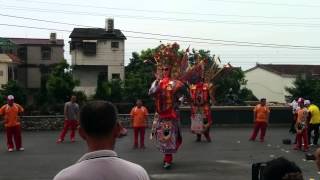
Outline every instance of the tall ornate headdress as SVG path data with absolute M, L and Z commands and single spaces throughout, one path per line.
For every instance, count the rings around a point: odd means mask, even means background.
M 157 68 L 157 73 L 160 77 L 161 76 L 162 70 L 165 66 L 166 67 L 170 68 L 171 72 L 171 77 L 175 79 L 179 79 L 182 73 L 181 70 L 181 61 L 182 63 L 184 57 L 183 53 L 179 53 L 179 48 L 180 48 L 179 44 L 175 43 L 171 44 L 166 44 L 168 45 L 161 44 L 156 50 L 155 55 L 154 53 L 154 58 L 156 62 Z
M 168 45 L 161 44 L 156 50 L 154 54 L 154 59 L 156 63 L 157 67 L 157 76 L 162 76 L 162 70 L 165 66 L 171 69 L 171 77 L 174 79 L 179 79 L 185 82 L 191 82 L 195 81 L 197 82 L 202 81 L 207 82 L 211 82 L 220 75 L 227 69 L 232 66 L 229 63 L 223 67 L 220 67 L 221 63 L 220 58 L 214 55 L 211 57 L 209 51 L 202 51 L 200 52 L 193 49 L 191 54 L 189 51 L 189 47 L 184 51 L 179 51 L 180 46 L 176 43 L 171 44 L 166 44 Z

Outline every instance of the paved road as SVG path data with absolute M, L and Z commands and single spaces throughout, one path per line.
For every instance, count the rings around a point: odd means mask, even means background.
M 264 143 L 248 141 L 248 136 L 251 132 L 251 128 L 221 128 L 213 128 L 213 143 L 208 143 L 202 142 L 197 144 L 194 140 L 194 136 L 186 129 L 183 130 L 184 141 L 180 151 L 174 157 L 175 162 L 173 167 L 170 171 L 161 169 L 161 154 L 156 150 L 151 142 L 147 140 L 147 149 L 143 151 L 131 149 L 132 145 L 132 132 L 126 137 L 119 139 L 116 149 L 120 157 L 132 161 L 141 165 L 147 170 L 150 175 L 151 179 L 158 180 L 166 179 L 171 180 L 193 180 L 197 179 L 204 180 L 234 180 L 236 179 L 247 180 L 251 179 L 251 163 L 270 160 L 271 157 L 284 156 L 296 162 L 302 168 L 307 180 L 311 177 L 318 179 L 314 162 L 305 161 L 303 152 L 292 151 L 292 146 L 282 145 L 281 141 L 284 136 L 289 136 L 287 129 L 281 128 L 273 128 L 267 132 L 267 141 Z M 4 133 L 1 134 L 0 159 L 0 180 L 50 180 L 60 170 L 74 163 L 86 151 L 85 144 L 78 138 L 74 144 L 68 142 L 61 144 L 54 143 L 59 132 L 50 131 L 44 132 L 23 132 L 24 144 L 26 150 L 22 152 L 7 153 L 4 144 Z

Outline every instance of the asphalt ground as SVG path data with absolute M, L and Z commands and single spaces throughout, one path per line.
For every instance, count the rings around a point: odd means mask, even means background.
M 183 144 L 178 153 L 174 155 L 174 163 L 171 170 L 166 170 L 162 169 L 162 154 L 158 152 L 153 143 L 148 138 L 149 134 L 146 132 L 146 144 L 147 148 L 144 150 L 136 150 L 132 149 L 133 143 L 132 130 L 129 129 L 129 135 L 118 140 L 115 150 L 121 158 L 137 163 L 144 167 L 152 179 L 157 180 L 167 179 L 170 180 L 233 180 L 237 179 L 246 180 L 251 180 L 251 163 L 267 161 L 276 157 L 283 156 L 297 163 L 303 171 L 306 180 L 311 178 L 320 179 L 314 161 L 305 161 L 305 153 L 293 150 L 293 145 L 282 145 L 282 138 L 294 138 L 288 132 L 287 128 L 272 127 L 268 129 L 265 143 L 248 141 L 252 128 L 245 128 L 220 127 L 212 129 L 211 133 L 213 141 L 211 143 L 203 142 L 195 142 L 195 136 L 190 133 L 188 129 L 183 129 Z M 41 131 L 37 132 L 23 132 L 23 143 L 26 151 L 21 152 L 14 152 L 10 153 L 6 151 L 4 132 L 1 133 L 0 144 L 0 180 L 47 180 L 51 179 L 62 169 L 76 162 L 86 151 L 85 143 L 77 136 L 76 143 L 71 143 L 67 137 L 65 142 L 61 144 L 56 144 L 55 142 L 59 132 L 53 131 Z M 314 147 L 309 151 L 313 152 L 316 148 Z

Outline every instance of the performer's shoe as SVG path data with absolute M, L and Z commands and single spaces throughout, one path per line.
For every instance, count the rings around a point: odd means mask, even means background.
M 170 169 L 171 168 L 171 164 L 166 162 L 165 162 L 163 166 L 164 169 Z
M 134 149 L 138 149 L 138 145 L 134 145 L 133 148 Z
M 260 139 L 260 142 L 263 143 L 264 141 L 264 139 Z
M 298 146 L 294 147 L 294 150 L 301 150 L 301 147 L 296 147 Z
M 8 151 L 9 152 L 13 152 L 13 148 L 9 148 Z
M 24 149 L 25 148 L 21 147 L 17 150 L 22 151 L 24 151 Z
M 55 142 L 58 144 L 63 142 L 65 140 L 59 139 Z
M 143 145 L 139 148 L 144 149 L 145 149 L 147 148 Z
M 208 143 L 212 141 L 211 138 L 212 137 L 207 137 L 206 139 Z
M 201 138 L 197 138 L 196 141 L 197 142 L 201 142 Z
M 251 138 L 250 137 L 249 141 L 255 141 L 255 139 Z

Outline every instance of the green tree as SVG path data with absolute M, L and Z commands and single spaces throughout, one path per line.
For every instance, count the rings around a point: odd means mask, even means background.
M 8 81 L 8 83 L 2 86 L 2 89 L 0 91 L 1 96 L 0 103 L 3 104 L 6 102 L 6 96 L 11 94 L 12 95 L 15 97 L 15 102 L 19 103 L 20 104 L 25 105 L 27 99 L 26 90 L 22 87 L 15 81 L 11 80 L 12 81 Z
M 151 110 L 153 109 L 153 102 L 151 98 L 148 94 L 148 91 L 151 84 L 154 81 L 155 77 L 153 76 L 154 72 L 154 64 L 150 63 L 150 60 L 153 60 L 153 54 L 155 50 L 153 49 L 148 49 L 147 50 L 143 50 L 140 54 L 136 52 L 132 53 L 132 59 L 131 57 L 130 62 L 125 68 L 126 78 L 124 84 L 124 99 L 126 102 L 135 103 L 136 99 L 142 99 L 145 105 Z
M 123 91 L 124 91 L 123 87 L 123 83 L 121 80 L 115 79 L 113 80 L 107 81 L 109 80 L 99 81 L 96 91 L 96 92 L 94 96 L 95 99 L 101 99 L 110 101 L 115 103 L 116 102 L 122 102 L 123 98 Z
M 134 102 L 136 98 L 140 98 L 150 107 L 148 108 L 153 108 L 153 100 L 148 96 L 147 92 L 153 80 L 155 79 L 153 75 L 154 73 L 154 64 L 151 63 L 156 49 L 150 49 L 150 48 L 137 53 L 133 53 L 130 62 L 126 68 L 126 77 L 125 84 L 124 99 L 130 102 Z M 237 99 L 237 103 L 241 104 L 247 100 L 256 100 L 257 98 L 253 95 L 252 91 L 246 88 L 242 88 L 246 83 L 244 72 L 239 68 L 233 68 L 232 71 L 229 71 L 218 78 L 214 80 L 213 84 L 215 85 L 216 90 L 215 97 L 219 105 L 220 104 L 224 104 L 226 99 L 227 99 L 229 90 L 231 90 L 231 94 Z M 214 63 L 214 56 L 210 55 L 210 51 L 201 49 L 198 52 L 200 56 L 205 57 L 208 59 L 209 66 Z M 189 62 L 194 64 L 196 51 L 193 49 L 190 55 Z M 184 50 L 180 50 L 179 53 L 183 54 Z
M 245 75 L 241 68 L 233 68 L 229 71 L 228 71 L 215 81 L 214 84 L 216 86 L 215 97 L 218 104 L 243 104 L 244 101 L 251 100 L 257 100 L 257 98 L 253 95 L 252 91 L 246 88 L 242 87 L 245 86 L 247 82 L 245 79 Z M 229 101 L 234 101 L 232 102 Z
M 293 83 L 294 86 L 292 87 L 286 87 L 286 91 L 290 94 L 291 94 L 292 98 L 291 100 L 295 99 L 299 97 L 304 97 L 302 98 L 308 99 L 312 101 L 315 103 L 320 105 L 320 98 L 319 94 L 320 90 L 320 79 L 317 79 L 311 76 L 312 77 L 308 77 L 304 78 L 301 76 L 297 76 L 297 77 Z
M 74 91 L 73 94 L 74 95 L 77 97 L 77 101 L 80 106 L 82 106 L 86 101 L 87 103 L 87 98 L 86 94 L 82 91 Z
M 69 100 L 70 96 L 73 92 L 74 87 L 79 84 L 79 81 L 73 79 L 72 72 L 70 65 L 64 60 L 65 61 L 62 61 L 54 67 L 51 73 L 49 74 L 48 79 L 46 85 L 48 96 L 48 100 L 53 103 L 62 103 L 68 100 Z

